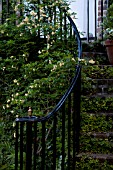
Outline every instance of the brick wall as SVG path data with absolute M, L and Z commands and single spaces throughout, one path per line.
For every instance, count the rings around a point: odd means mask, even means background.
M 102 19 L 101 15 L 102 13 L 101 8 L 102 2 L 101 4 L 101 0 L 98 0 L 98 17 L 97 24 L 98 22 L 97 27 L 97 37 L 100 38 L 102 37 L 102 25 L 101 27 Z M 107 16 L 106 15 L 108 4 L 108 0 L 103 0 L 103 17 Z

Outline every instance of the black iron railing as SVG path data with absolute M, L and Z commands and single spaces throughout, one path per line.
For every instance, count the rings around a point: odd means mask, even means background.
M 103 40 L 103 27 L 101 23 L 103 22 L 103 18 L 105 11 L 110 4 L 110 0 L 91 0 L 93 1 L 88 0 L 84 2 L 87 2 L 87 8 L 86 10 L 87 16 L 84 22 L 85 22 L 87 26 L 86 36 L 81 39 L 83 40 L 87 40 L 89 42 L 91 40 L 97 40 L 98 38 Z M 12 8 L 11 1 L 7 0 L 5 1 L 1 0 L 0 3 L 0 23 L 4 23 L 5 19 L 10 16 L 14 12 Z M 92 19 L 94 22 L 94 35 L 90 35 L 90 24 L 91 26 L 90 19 L 90 12 L 91 10 L 94 11 L 94 15 L 93 16 L 92 14 Z M 62 39 L 62 23 L 63 23 L 62 21 L 63 19 L 62 14 L 58 16 L 60 16 L 60 26 L 61 28 L 60 33 Z M 52 23 L 56 22 L 56 12 L 57 12 L 55 7 L 54 6 L 55 15 L 54 20 L 49 21 Z M 23 1 L 21 0 L 17 2 L 15 2 L 15 5 L 17 5 L 17 3 L 22 3 Z M 48 9 L 50 16 L 52 11 L 49 9 Z M 40 13 L 38 9 L 38 16 L 40 19 Z M 91 3 L 95 4 L 94 5 L 93 9 L 90 8 L 92 8 Z M 34 9 L 36 8 L 35 4 L 33 7 L 32 5 L 32 9 Z M 40 4 L 41 2 L 42 1 L 38 0 L 37 3 Z M 38 30 L 38 33 L 40 37 L 40 30 Z M 59 9 L 61 14 L 63 10 Z M 19 11 L 21 15 L 21 13 L 23 11 Z M 94 19 L 93 17 L 94 16 Z M 64 26 L 65 28 L 65 25 Z
M 79 141 L 80 119 L 80 102 L 81 68 L 78 62 L 75 72 L 75 75 L 69 87 L 66 92 L 58 103 L 55 107 L 52 112 L 50 112 L 47 116 L 39 118 L 31 115 L 31 111 L 29 108 L 29 116 L 25 117 L 17 118 L 16 121 L 16 132 L 15 155 L 15 170 L 44 170 L 49 169 L 51 170 L 60 169 L 64 170 L 65 169 L 75 170 L 76 159 L 76 155 L 79 150 Z M 75 25 L 73 21 L 69 15 L 67 17 L 73 29 L 72 34 L 76 35 L 77 42 L 78 46 L 78 56 L 75 57 L 81 58 L 82 49 L 79 34 Z
M 99 39 L 103 40 L 103 36 L 104 32 L 103 31 L 103 27 L 102 22 L 103 24 L 103 19 L 105 16 L 106 11 L 107 9 L 110 4 L 109 2 L 111 1 L 107 0 L 91 0 L 93 1 L 88 0 L 84 2 L 88 3 L 87 4 L 86 12 L 87 16 L 84 22 L 86 23 L 86 28 L 87 28 L 85 36 L 81 39 L 83 40 L 87 40 L 88 43 L 91 40 L 95 40 Z M 92 32 L 91 28 L 93 29 L 94 30 L 94 34 L 90 33 L 91 30 Z M 90 21 L 93 21 L 94 23 L 93 25 L 95 26 L 91 26 L 92 24 Z M 93 9 L 91 5 L 91 4 L 93 3 L 94 4 Z M 93 13 L 90 12 L 92 11 L 94 12 L 94 16 Z M 90 29 L 90 25 L 91 27 Z

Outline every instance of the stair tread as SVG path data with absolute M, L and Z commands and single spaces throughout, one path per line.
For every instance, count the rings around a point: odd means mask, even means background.
M 113 97 L 113 94 L 103 93 L 96 93 L 95 95 L 91 95 L 91 97 L 109 97 L 107 98 L 112 97 Z
M 107 138 L 113 136 L 113 132 L 95 132 L 90 134 L 93 136 L 99 138 Z
M 111 98 L 112 97 L 113 99 L 113 92 L 112 94 L 104 93 L 97 93 L 93 95 L 81 95 L 81 97 L 93 98 L 97 97 L 101 98 L 99 97 L 103 98 L 103 97 L 107 98 Z
M 113 160 L 113 154 L 111 153 L 106 154 L 96 153 L 80 153 L 76 156 L 78 157 L 85 156 L 93 157 L 91 158 L 98 159 L 109 160 Z

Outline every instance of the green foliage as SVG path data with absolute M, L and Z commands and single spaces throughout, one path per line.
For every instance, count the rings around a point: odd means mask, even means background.
M 113 148 L 112 141 L 112 136 L 108 137 L 103 135 L 104 137 L 100 136 L 103 134 L 107 133 L 112 132 L 113 128 L 112 123 L 112 117 L 108 116 L 106 116 L 106 113 L 112 113 L 113 109 L 113 100 L 112 96 L 110 97 L 109 95 L 105 97 L 100 95 L 101 96 L 96 95 L 98 94 L 98 90 L 99 80 L 98 82 L 99 78 L 102 85 L 103 84 L 110 81 L 113 77 L 113 67 L 112 67 L 105 65 L 103 66 L 99 65 L 95 65 L 93 66 L 83 66 L 82 69 L 82 87 L 81 108 L 81 132 L 80 139 L 80 152 L 84 153 L 84 155 L 80 157 L 76 165 L 76 169 L 90 169 L 94 170 L 93 169 L 105 170 L 109 169 L 113 169 L 113 168 L 112 164 L 111 166 L 108 161 L 103 161 L 94 159 L 89 155 L 92 154 L 96 154 L 96 153 L 100 154 L 104 154 L 111 153 Z M 109 84 L 108 95 L 110 91 L 111 93 L 112 91 L 112 80 Z M 97 136 L 95 135 L 98 134 Z
M 111 39 L 112 41 L 113 37 L 113 2 L 108 8 L 106 17 L 104 19 L 103 26 L 105 30 L 104 32 L 105 36 L 104 34 L 105 39 Z
M 106 161 L 103 163 L 101 163 L 97 160 L 87 156 L 88 155 L 84 155 L 83 158 L 80 159 L 78 163 L 77 161 L 76 169 L 79 170 L 98 170 L 96 169 L 101 170 L 109 170 L 107 169 L 112 170 L 113 169 L 113 165 L 111 163 L 111 165 Z
M 0 169 L 8 170 L 14 169 L 14 140 L 14 131 L 13 122 L 17 115 L 22 116 L 27 116 L 27 111 L 29 106 L 32 107 L 33 115 L 38 116 L 44 116 L 48 114 L 54 107 L 58 102 L 62 96 L 66 91 L 75 73 L 75 69 L 76 63 L 75 59 L 73 58 L 73 54 L 77 54 L 77 46 L 74 38 L 69 35 L 68 30 L 67 34 L 64 29 L 64 18 L 62 17 L 62 13 L 64 9 L 69 9 L 68 4 L 65 0 L 63 1 L 57 0 L 59 1 L 54 2 L 54 0 L 38 4 L 34 1 L 28 1 L 28 3 L 22 4 L 17 4 L 11 3 L 10 14 L 8 18 L 5 14 L 5 8 L 3 12 L 4 18 L 4 24 L 0 25 L 0 93 L 0 107 L 1 112 L 0 117 L 0 136 L 1 140 L 0 147 Z M 61 144 L 58 138 L 57 142 L 58 147 L 61 148 Z M 69 31 L 70 25 L 68 22 L 65 26 Z M 50 162 L 48 160 L 47 166 L 50 166 L 51 159 Z M 62 31 L 62 38 L 61 35 L 61 29 Z M 57 11 L 55 15 L 55 10 Z M 56 20 L 53 19 L 56 17 Z M 46 145 L 49 146 L 49 143 Z

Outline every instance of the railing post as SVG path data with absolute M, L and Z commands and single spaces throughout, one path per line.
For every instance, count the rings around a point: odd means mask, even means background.
M 103 0 L 101 0 L 101 23 L 104 23 L 103 22 Z M 101 24 L 101 38 L 103 42 L 103 25 Z
M 16 122 L 16 126 L 15 127 L 16 131 L 15 136 L 16 137 L 15 142 L 15 170 L 18 170 L 18 137 L 19 133 L 18 135 L 19 126 L 19 122 Z
M 87 0 L 87 42 L 89 42 L 89 0 Z
M 76 155 L 79 151 L 79 142 L 80 126 L 80 104 L 81 88 L 81 69 L 74 89 L 73 102 L 73 170 L 75 170 Z
M 26 125 L 26 170 L 32 170 L 32 122 L 30 121 L 31 122 L 27 122 Z

